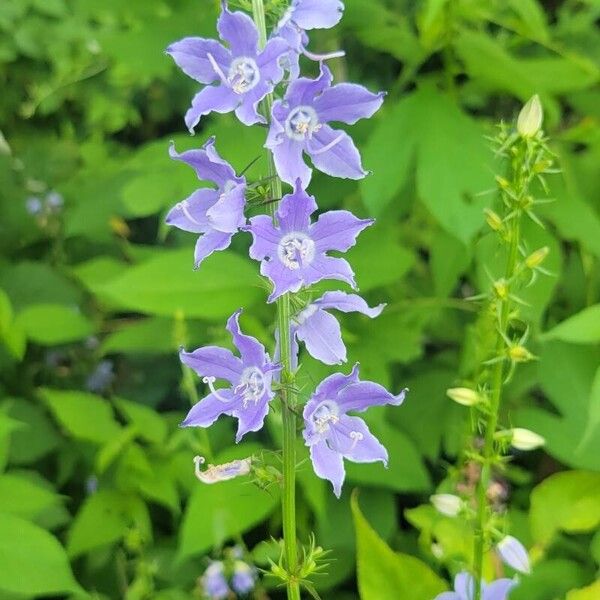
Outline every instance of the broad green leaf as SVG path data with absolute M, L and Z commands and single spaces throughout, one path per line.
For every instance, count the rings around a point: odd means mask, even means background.
M 12 593 L 20 593 L 31 596 L 46 595 L 57 595 L 63 593 L 84 593 L 74 578 L 65 551 L 54 537 L 46 531 L 19 517 L 6 513 L 0 512 L 0 568 L 0 589 Z
M 20 360 L 24 356 L 26 345 L 25 335 L 21 327 L 14 321 L 14 317 L 10 299 L 4 291 L 0 288 L 0 340 L 14 357 Z
M 37 343 L 44 345 L 56 345 L 71 342 L 85 338 L 92 334 L 94 330 L 93 324 L 80 313 L 78 309 L 56 304 L 42 304 L 26 307 L 18 316 L 17 323 L 24 331 L 28 338 Z
M 553 536 L 560 530 L 573 533 L 584 532 L 592 530 L 600 524 L 600 474 L 586 471 L 568 471 L 555 474 L 547 478 L 532 491 L 531 498 L 530 520 L 531 530 L 535 540 L 541 544 L 548 545 L 551 541 Z
M 581 565 L 576 562 L 562 559 L 553 559 L 536 564 L 533 569 L 532 574 L 522 578 L 519 583 L 510 594 L 510 600 L 543 600 L 565 598 L 566 592 L 574 588 L 579 587 L 589 580 L 589 576 Z
M 566 342 L 586 344 L 600 343 L 600 304 L 595 304 L 570 317 L 554 327 L 543 335 L 547 339 L 558 339 Z
M 567 593 L 565 600 L 597 600 L 600 596 L 600 579 L 597 579 L 595 582 L 588 586 L 576 590 L 572 590 Z
M 273 486 L 266 491 L 260 489 L 250 481 L 248 476 L 212 485 L 206 485 L 198 482 L 187 506 L 180 532 L 178 559 L 183 560 L 191 556 L 203 553 L 227 540 L 252 528 L 268 517 L 279 504 L 279 495 L 277 487 Z M 233 459 L 244 458 L 260 450 L 257 446 L 250 444 L 243 444 L 217 457 L 216 464 L 227 462 Z M 190 460 L 189 478 L 193 478 L 193 466 Z
M 414 161 L 416 165 L 416 179 L 419 196 L 427 208 L 447 232 L 466 244 L 483 224 L 483 210 L 489 199 L 476 195 L 492 187 L 490 171 L 491 153 L 484 138 L 484 130 L 449 98 L 429 86 L 425 86 L 387 110 L 382 116 L 365 149 L 365 162 L 374 172 L 373 176 L 362 180 L 361 185 L 365 204 L 375 216 L 380 214 L 407 182 Z M 456 140 L 460 140 L 460 152 L 456 152 Z
M 191 243 L 188 249 L 165 252 L 137 266 L 132 267 L 116 278 L 99 287 L 99 291 L 118 305 L 133 310 L 163 316 L 173 316 L 180 310 L 185 316 L 219 320 L 228 316 L 240 307 L 249 307 L 261 294 L 259 286 L 258 271 L 250 262 L 230 252 L 219 252 L 205 261 L 197 271 L 193 270 L 193 248 Z
M 17 516 L 33 520 L 43 512 L 48 509 L 59 504 L 59 497 L 49 490 L 34 483 L 27 478 L 12 474 L 5 474 L 0 476 L 0 504 L 2 511 L 13 514 Z
M 167 425 L 165 420 L 154 410 L 137 402 L 134 402 L 120 398 L 115 398 L 113 401 L 118 409 L 132 425 L 136 426 L 139 436 L 150 442 L 157 444 L 162 444 L 167 434 Z
M 105 338 L 102 344 L 102 352 L 106 354 L 118 352 L 141 354 L 155 354 L 176 353 L 177 347 L 174 332 L 175 323 L 173 319 L 159 317 L 137 320 L 125 325 Z
M 358 583 L 361 600 L 430 600 L 447 589 L 446 584 L 424 563 L 418 559 L 406 554 L 395 553 L 377 534 L 362 515 L 357 500 L 357 495 L 352 496 L 352 509 L 356 534 Z
M 48 389 L 42 389 L 42 396 L 47 403 L 57 420 L 67 431 L 71 435 L 76 438 L 96 443 L 103 444 L 119 434 L 120 426 L 114 419 L 112 407 L 109 402 L 100 397 L 89 393 L 78 391 L 63 391 Z
M 148 517 L 145 505 L 139 498 L 120 493 L 113 490 L 100 490 L 87 498 L 79 510 L 69 531 L 67 546 L 69 556 L 73 558 L 89 551 L 109 545 L 119 540 L 127 531 L 129 527 L 135 524 L 143 532 L 147 527 L 147 521 Z

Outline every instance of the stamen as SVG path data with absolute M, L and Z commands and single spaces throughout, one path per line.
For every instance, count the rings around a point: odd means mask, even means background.
M 320 62 L 337 58 L 341 58 L 345 57 L 346 53 L 342 50 L 329 53 L 325 54 L 316 54 L 311 52 L 304 48 L 304 54 L 310 59 L 314 61 Z
M 209 61 L 215 72 L 219 77 L 222 81 L 222 82 L 226 84 L 228 83 L 227 78 L 224 73 L 223 71 L 214 58 L 211 53 L 207 53 L 207 56 Z
M 337 145 L 343 140 L 344 136 L 343 132 L 331 142 L 327 145 L 320 149 L 315 151 L 311 151 L 312 156 L 313 155 L 319 155 L 324 153 L 330 150 Z
M 264 395 L 266 388 L 265 377 L 263 372 L 258 367 L 249 367 L 243 371 L 239 384 L 234 389 L 234 394 L 242 393 L 242 399 L 243 407 L 246 408 L 250 402 L 257 403 Z
M 302 232 L 291 232 L 283 237 L 278 246 L 278 256 L 282 263 L 290 270 L 297 270 L 310 264 L 313 260 L 315 256 L 315 243 L 309 236 Z
M 214 387 L 214 383 L 217 378 L 210 376 L 206 376 L 201 380 L 206 384 L 207 384 L 212 394 L 220 401 L 226 403 L 230 402 L 230 400 L 220 395 L 218 390 Z
M 356 431 L 351 431 L 349 435 L 350 437 L 353 441 L 351 448 L 352 449 L 354 449 L 359 441 L 361 441 L 364 439 L 364 435 L 360 432 Z

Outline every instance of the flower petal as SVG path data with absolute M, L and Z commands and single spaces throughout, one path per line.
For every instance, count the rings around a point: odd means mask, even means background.
M 372 219 L 359 219 L 350 212 L 343 210 L 337 210 L 333 211 L 329 211 L 321 215 L 317 221 L 310 229 L 309 236 L 315 241 L 318 251 L 323 252 L 334 250 L 344 252 L 356 244 L 356 238 L 363 230 L 372 225 L 375 221 Z
M 317 205 L 314 197 L 307 194 L 303 188 L 300 178 L 295 183 L 295 189 L 293 194 L 289 194 L 283 197 L 277 212 L 280 228 L 283 233 L 298 232 L 304 232 L 309 229 L 311 222 L 310 216 L 317 210 Z
M 290 138 L 284 134 L 282 138 L 278 143 L 272 147 L 273 156 L 278 175 L 285 182 L 293 186 L 299 177 L 304 188 L 308 187 L 312 176 L 312 170 L 306 164 L 303 157 L 304 143 Z
M 299 340 L 304 342 L 307 350 L 313 357 L 327 365 L 340 364 L 346 361 L 346 349 L 342 339 L 341 331 L 339 323 L 333 316 L 322 310 L 317 310 L 313 315 L 308 318 L 300 325 L 296 329 L 296 335 Z
M 363 298 L 355 294 L 350 294 L 340 291 L 331 291 L 326 293 L 319 299 L 312 303 L 325 310 L 334 309 L 346 313 L 355 312 L 359 312 L 371 318 L 374 318 L 380 315 L 386 304 L 380 304 L 376 307 L 370 308 Z
M 209 53 L 221 69 L 226 72 L 232 60 L 230 52 L 215 40 L 192 37 L 187 37 L 170 45 L 166 51 L 173 59 L 179 68 L 188 76 L 203 84 L 209 84 L 220 79 L 208 57 Z
M 455 592 L 459 595 L 461 599 L 470 600 L 473 598 L 475 589 L 475 583 L 473 577 L 469 573 L 465 572 L 461 572 L 456 575 L 454 581 Z
M 310 285 L 325 279 L 332 279 L 348 283 L 351 287 L 356 288 L 356 283 L 354 278 L 354 274 L 348 262 L 344 259 L 325 256 L 319 256 L 303 270 L 303 278 L 306 285 Z
M 364 87 L 356 84 L 342 83 L 325 90 L 314 102 L 314 106 L 319 116 L 319 120 L 324 123 L 337 120 L 351 125 L 364 118 L 370 118 L 382 105 L 386 93 L 382 92 L 375 94 Z
M 250 225 L 242 229 L 249 232 L 253 235 L 253 243 L 249 250 L 250 257 L 255 260 L 263 260 L 267 257 L 277 257 L 277 248 L 281 238 L 280 234 L 273 224 L 272 218 L 266 215 L 258 215 L 250 219 Z
M 344 7 L 343 3 L 339 0 L 294 0 L 292 7 L 291 19 L 301 28 L 305 30 L 318 29 L 326 29 L 331 28 L 338 24 L 343 15 Z
M 349 375 L 345 375 L 341 373 L 336 373 L 324 379 L 317 387 L 314 394 L 305 407 L 303 414 L 305 419 L 310 418 L 313 410 L 322 400 L 327 399 L 335 398 L 342 389 L 359 381 L 359 369 L 357 363 L 353 368 Z
M 256 87 L 240 96 L 241 100 L 235 112 L 236 116 L 244 125 L 251 126 L 258 123 L 266 124 L 266 118 L 258 112 L 259 105 L 263 98 L 273 89 L 266 82 L 260 81 Z
M 517 584 L 516 580 L 504 578 L 495 581 L 486 587 L 483 594 L 483 600 L 507 600 L 509 593 Z
M 270 405 L 270 400 L 272 396 L 265 394 L 256 404 L 250 403 L 245 409 L 240 405 L 234 416 L 238 417 L 238 429 L 236 435 L 236 443 L 239 443 L 246 433 L 259 431 L 263 427 L 265 419 L 269 411 Z
M 215 346 L 205 346 L 190 353 L 183 350 L 180 353 L 180 360 L 186 365 L 191 368 L 201 377 L 214 377 L 218 379 L 224 379 L 235 385 L 239 382 L 243 369 L 242 361 L 227 349 Z
M 356 417 L 351 417 L 346 415 L 342 415 L 337 423 L 331 424 L 328 436 L 328 440 L 331 448 L 340 453 L 346 458 L 354 462 L 361 463 L 383 462 L 387 467 L 388 457 L 388 452 L 375 436 L 371 433 L 363 419 Z
M 363 381 L 359 381 L 346 387 L 339 392 L 336 401 L 340 408 L 343 412 L 354 411 L 361 412 L 372 406 L 392 405 L 397 406 L 402 404 L 406 395 L 406 390 L 403 390 L 399 395 L 395 396 L 389 392 L 382 386 L 373 382 Z
M 263 261 L 260 267 L 260 271 L 262 275 L 269 278 L 273 285 L 273 290 L 267 299 L 270 304 L 286 292 L 297 293 L 302 287 L 304 282 L 302 270 L 291 270 L 284 265 L 278 258 L 268 261 Z
M 231 89 L 222 85 L 217 86 L 208 86 L 203 89 L 193 98 L 191 107 L 187 112 L 185 116 L 185 123 L 191 133 L 194 133 L 194 129 L 200 121 L 202 116 L 215 112 L 223 114 L 233 111 L 238 105 L 240 101 L 240 97 L 234 93 Z
M 306 149 L 312 160 L 314 166 L 321 171 L 331 176 L 358 180 L 364 178 L 368 173 L 363 169 L 360 155 L 350 136 L 343 131 L 335 130 L 327 125 L 323 125 L 320 130 L 315 132 Z
M 315 97 L 326 89 L 329 88 L 333 79 L 331 72 L 328 67 L 322 64 L 319 77 L 315 79 L 301 78 L 295 80 L 291 82 L 285 95 L 285 99 L 288 105 L 292 108 L 297 106 L 308 105 L 312 106 L 314 102 Z
M 433 600 L 465 600 L 455 592 L 444 592 L 440 594 Z
M 228 319 L 226 328 L 232 336 L 233 342 L 239 351 L 241 356 L 244 367 L 253 366 L 262 367 L 266 361 L 265 350 L 264 346 L 254 337 L 243 334 L 240 329 L 239 322 L 239 317 L 242 311 L 241 309 L 237 311 Z
M 267 43 L 264 49 L 258 56 L 256 62 L 260 70 L 261 80 L 268 82 L 272 86 L 277 84 L 283 79 L 284 73 L 280 58 L 290 51 L 290 43 L 286 40 L 280 37 L 273 37 Z
M 175 148 L 174 143 L 170 143 L 169 154 L 172 159 L 186 163 L 194 169 L 199 180 L 204 180 L 214 182 L 220 187 L 224 187 L 228 181 L 235 181 L 237 184 L 246 181 L 242 178 L 238 178 L 232 166 L 220 157 L 215 148 L 215 137 L 213 136 L 207 140 L 201 149 L 191 150 L 182 153 L 178 153 Z
M 223 9 L 217 23 L 217 27 L 220 37 L 229 44 L 232 53 L 235 57 L 242 56 L 254 58 L 257 54 L 258 50 L 258 31 L 252 19 L 244 13 L 239 11 L 233 12 L 229 11 L 225 3 L 223 3 Z
M 245 184 L 239 184 L 228 191 L 223 193 L 209 210 L 208 209 L 206 214 L 212 228 L 222 232 L 234 233 L 245 224 L 246 220 L 244 215 L 245 199 L 245 192 L 246 188 Z
M 321 441 L 310 446 L 310 455 L 315 473 L 320 478 L 328 480 L 332 483 L 335 495 L 339 498 L 341 494 L 342 487 L 345 477 L 345 472 L 342 455 L 330 449 L 325 441 Z
M 237 403 L 233 392 L 229 389 L 218 390 L 219 399 L 213 392 L 192 407 L 185 419 L 181 424 L 182 427 L 208 427 L 214 423 L 222 414 L 231 415 L 235 409 Z M 230 401 L 223 401 L 221 398 L 226 399 Z
M 211 228 L 206 212 L 214 205 L 218 198 L 218 193 L 212 189 L 198 189 L 185 200 L 179 203 L 172 208 L 167 215 L 165 220 L 168 225 L 173 226 L 184 231 L 195 233 L 204 233 Z
M 233 235 L 232 233 L 222 232 L 215 230 L 210 230 L 199 238 L 195 246 L 194 263 L 196 269 L 199 268 L 202 262 L 216 251 L 226 250 L 230 246 Z

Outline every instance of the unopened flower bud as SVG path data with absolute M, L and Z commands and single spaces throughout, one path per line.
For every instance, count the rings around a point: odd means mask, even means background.
M 520 573 L 528 574 L 531 572 L 531 568 L 529 558 L 527 551 L 520 541 L 514 537 L 509 535 L 504 537 L 497 545 L 497 550 L 503 562 Z
M 525 263 L 528 268 L 533 270 L 541 265 L 549 254 L 550 250 L 547 246 L 535 251 L 531 254 L 525 259 Z
M 444 551 L 442 546 L 438 543 L 433 543 L 431 546 L 431 551 L 434 557 L 435 557 L 439 560 L 441 560 L 442 559 L 444 555 Z
M 497 182 L 502 189 L 506 189 L 510 187 L 510 182 L 505 178 L 501 176 L 497 175 L 495 178 Z
M 430 500 L 435 509 L 442 514 L 449 517 L 456 517 L 463 507 L 463 500 L 457 496 L 450 494 L 435 494 L 430 497 Z
M 469 407 L 478 404 L 482 399 L 479 393 L 474 390 L 467 388 L 461 387 L 459 388 L 451 388 L 446 391 L 447 396 L 458 404 Z
M 515 345 L 510 348 L 508 352 L 509 357 L 513 362 L 520 363 L 528 362 L 534 358 L 533 354 L 523 346 L 519 345 Z
M 530 430 L 522 428 L 514 428 L 503 433 L 509 437 L 511 445 L 517 450 L 528 451 L 536 449 L 545 445 L 546 441 L 543 437 Z
M 541 128 L 543 119 L 543 109 L 538 95 L 536 93 L 524 106 L 519 115 L 517 123 L 517 128 L 518 132 L 522 137 L 527 138 L 534 137 Z
M 509 289 L 507 282 L 503 278 L 493 283 L 496 294 L 501 300 L 505 300 L 508 297 Z
M 486 220 L 491 229 L 495 231 L 501 231 L 503 228 L 503 222 L 501 218 L 497 213 L 490 209 L 485 209 Z

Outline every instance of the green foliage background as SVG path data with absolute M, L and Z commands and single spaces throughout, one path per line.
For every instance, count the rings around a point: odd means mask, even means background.
M 200 0 L 2 0 L 0 7 L 0 598 L 10 600 L 45 596 L 176 600 L 190 597 L 210 555 L 219 556 L 221 546 L 244 539 L 257 564 L 264 566 L 273 548 L 258 542 L 279 535 L 277 492 L 234 480 L 219 487 L 201 486 L 193 477 L 192 456 L 208 453 L 204 436 L 177 427 L 191 401 L 177 357 L 178 345 L 229 344 L 222 325 L 230 312 L 244 305 L 243 327 L 270 344 L 273 314 L 253 263 L 246 258 L 249 235 L 238 235 L 232 250 L 212 257 L 197 273 L 192 271 L 193 236 L 166 229 L 165 210 L 195 189 L 194 175 L 166 156 L 170 139 L 181 149 L 197 146 L 209 135 L 217 134 L 219 151 L 240 170 L 260 155 L 264 132 L 223 117 L 210 119 L 193 140 L 186 134 L 182 117 L 196 88 L 162 52 L 169 42 L 187 35 L 213 36 L 218 2 Z M 338 502 L 306 464 L 300 467 L 300 536 L 306 540 L 311 529 L 335 558 L 317 584 L 323 598 L 377 600 L 428 600 L 445 588 L 449 571 L 470 552 L 459 524 L 435 514 L 426 502 L 456 456 L 468 427 L 468 412 L 446 399 L 445 389 L 465 382 L 485 347 L 485 334 L 467 297 L 486 290 L 499 258 L 482 212 L 493 200 L 494 174 L 501 169 L 486 141 L 498 119 L 512 120 L 525 100 L 539 92 L 546 110 L 546 127 L 563 172 L 551 180 L 553 202 L 542 209 L 545 231 L 533 226 L 525 233 L 530 251 L 546 245 L 552 250 L 545 266 L 553 273 L 525 292 L 536 361 L 521 368 L 507 391 L 505 422 L 534 429 L 548 440 L 544 451 L 517 456 L 509 470 L 511 531 L 530 547 L 535 569 L 510 598 L 588 600 L 599 597 L 595 578 L 600 560 L 600 111 L 600 2 L 596 0 L 348 0 L 341 28 L 312 36 L 312 50 L 347 49 L 347 59 L 331 62 L 335 75 L 391 92 L 379 116 L 352 129 L 372 175 L 359 184 L 316 176 L 312 189 L 323 208 L 344 207 L 379 220 L 350 253 L 361 291 L 371 303 L 389 303 L 378 320 L 343 317 L 350 362 L 360 361 L 363 375 L 393 388 L 412 388 L 402 409 L 373 411 L 368 423 L 390 449 L 390 467 L 350 464 L 345 494 Z M 212 461 L 246 456 L 278 438 L 278 414 L 273 415 L 266 431 L 234 448 L 231 422 L 224 420 L 209 431 Z M 27 199 L 55 190 L 65 198 L 59 212 L 35 217 L 26 210 Z M 112 360 L 115 376 L 103 393 L 89 393 L 89 377 L 103 360 Z M 308 358 L 302 372 L 305 395 L 329 371 Z M 265 172 L 260 160 L 249 171 L 258 180 Z M 361 489 L 351 506 L 351 488 Z M 259 592 L 277 598 L 277 589 Z

